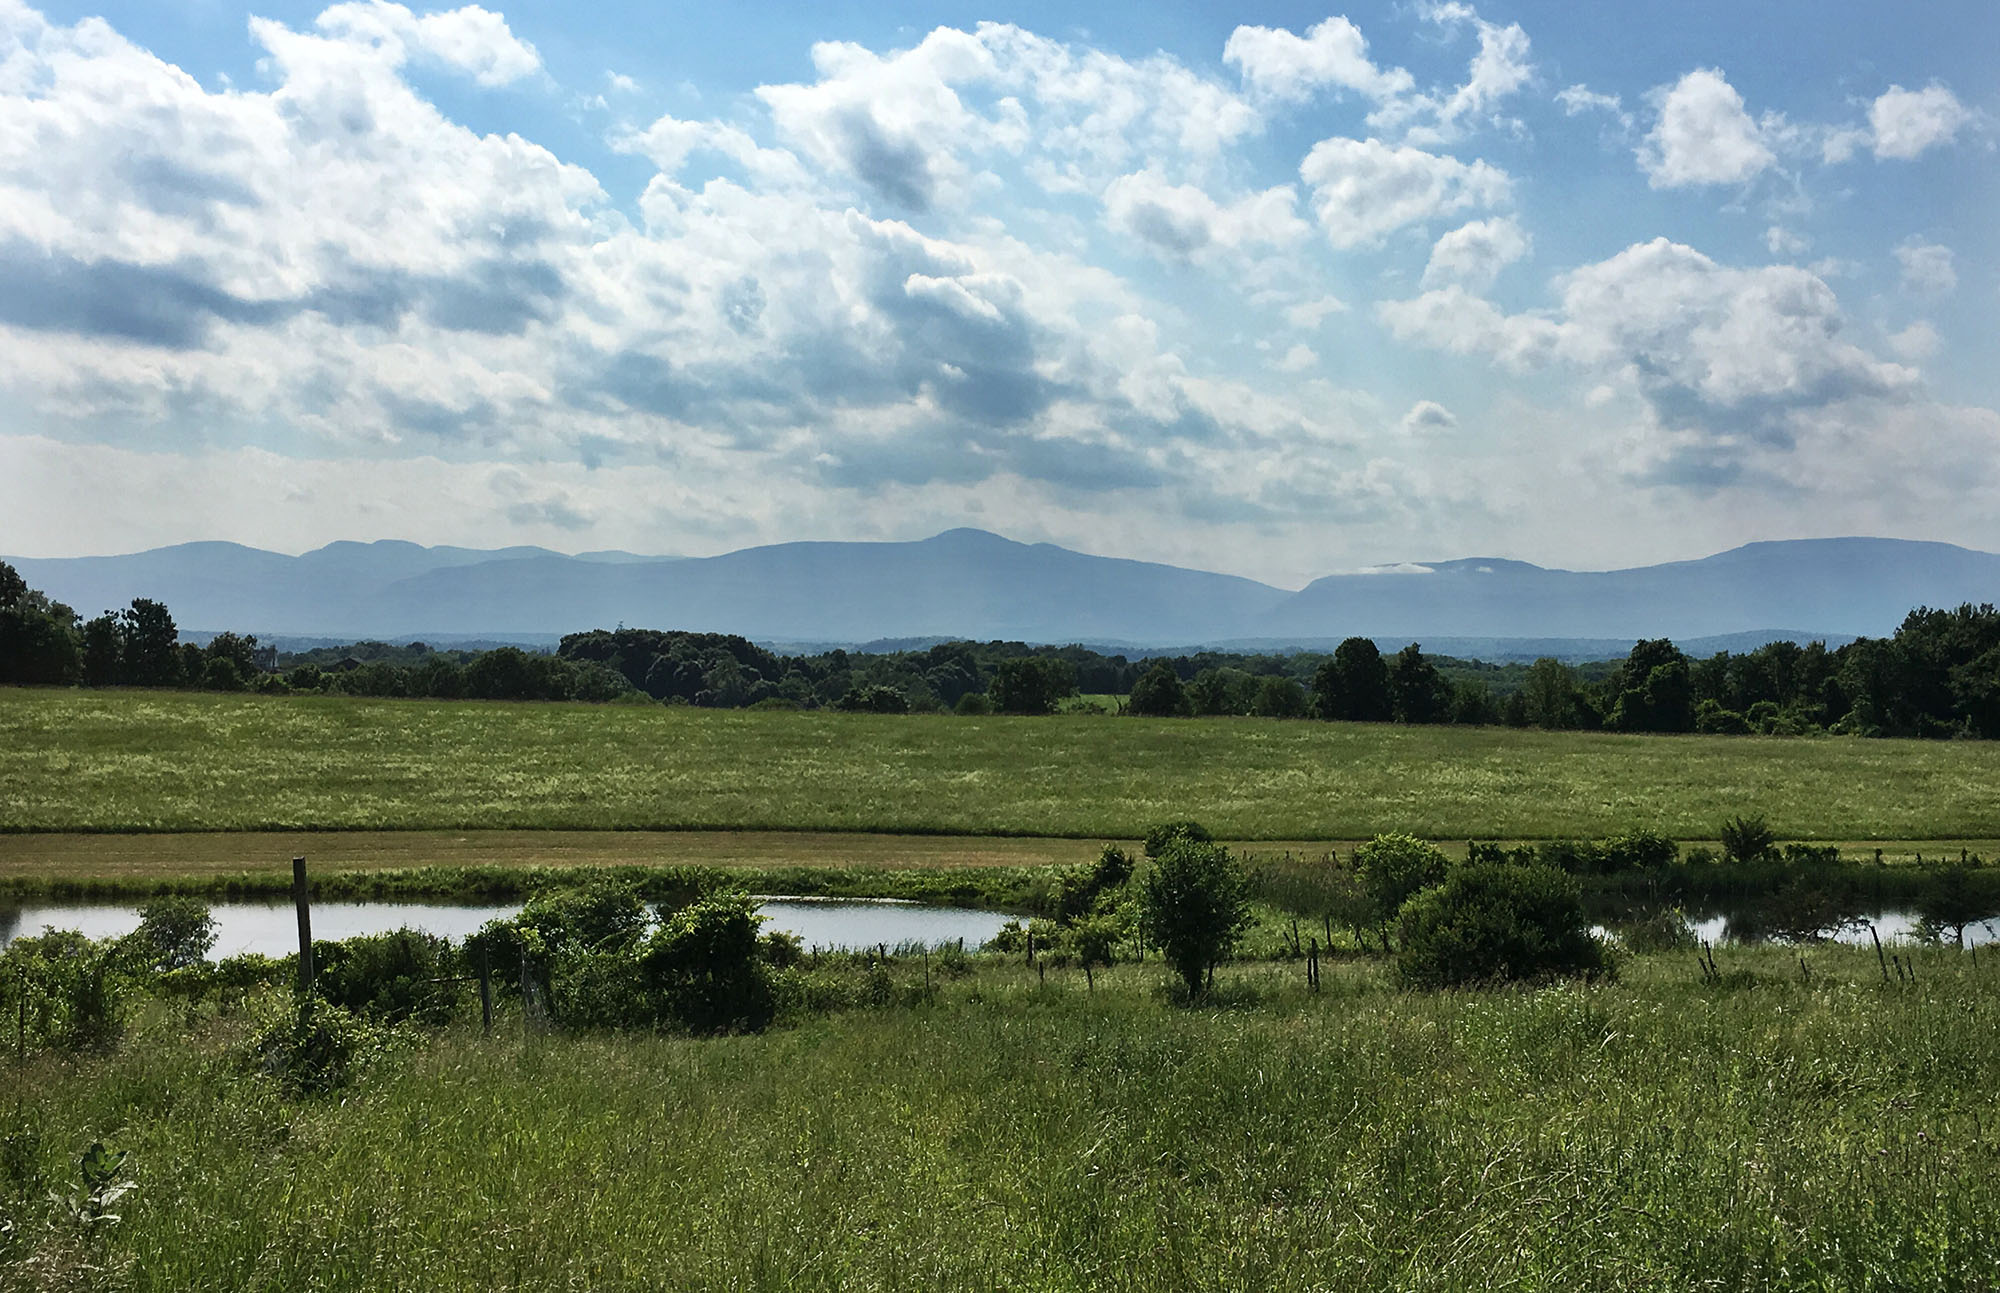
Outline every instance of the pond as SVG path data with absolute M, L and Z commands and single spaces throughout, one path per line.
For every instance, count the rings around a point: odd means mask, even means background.
M 992 911 L 932 906 L 896 900 L 827 900 L 774 896 L 761 899 L 766 931 L 795 933 L 807 949 L 857 949 L 913 943 L 937 945 L 963 940 L 966 949 L 975 949 L 995 935 L 1008 915 Z M 311 914 L 314 939 L 330 941 L 410 927 L 458 940 L 478 929 L 489 920 L 514 916 L 520 905 L 436 904 L 371 902 L 316 902 Z M 246 953 L 281 956 L 297 951 L 296 916 L 291 904 L 225 903 L 210 907 L 217 926 L 216 958 Z M 78 930 L 97 939 L 127 934 L 139 924 L 136 906 L 83 904 L 0 907 L 0 948 L 16 938 L 40 933 L 44 927 Z

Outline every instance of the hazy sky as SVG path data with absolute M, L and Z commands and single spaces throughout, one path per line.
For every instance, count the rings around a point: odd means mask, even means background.
M 1335 11 L 1281 4 L 1004 5 L 617 3 L 423 11 L 390 4 L 0 3 L 0 552 L 66 556 L 217 537 L 294 552 L 338 538 L 701 554 L 789 539 L 919 538 L 953 525 L 1288 582 L 1376 563 L 1491 554 L 1587 568 L 1693 557 L 1757 538 L 1879 533 L 2000 548 L 1999 7 L 1996 3 L 1387 3 Z

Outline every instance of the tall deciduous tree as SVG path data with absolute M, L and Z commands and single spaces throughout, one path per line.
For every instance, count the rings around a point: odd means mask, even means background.
M 1003 713 L 1043 715 L 1053 713 L 1060 701 L 1074 691 L 1074 668 L 1066 661 L 1051 657 L 1020 657 L 1001 662 L 996 669 L 989 693 L 995 707 Z
M 178 630 L 168 608 L 159 602 L 139 597 L 120 616 L 125 648 L 124 666 L 126 680 L 138 686 L 173 686 L 181 683 L 184 675 L 182 656 L 178 648 Z
M 1428 724 L 1448 721 L 1453 693 L 1435 666 L 1423 656 L 1419 644 L 1411 643 L 1403 648 L 1389 667 L 1388 680 L 1393 716 L 1399 723 Z
M 1170 664 L 1163 660 L 1156 660 L 1134 685 L 1128 704 L 1128 712 L 1135 715 L 1153 717 L 1179 717 L 1189 714 L 1189 706 L 1181 680 Z
M 1363 637 L 1350 637 L 1339 644 L 1333 656 L 1321 665 L 1314 675 L 1314 710 L 1321 719 L 1374 722 L 1388 721 L 1393 713 L 1388 670 L 1374 641 Z

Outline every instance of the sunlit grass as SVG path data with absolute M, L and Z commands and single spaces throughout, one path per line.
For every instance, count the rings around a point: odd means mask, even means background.
M 479 828 L 813 830 L 1131 838 L 1159 819 L 1193 815 L 1235 839 L 1353 839 L 1396 828 L 1439 838 L 1591 836 L 1644 827 L 1682 838 L 1709 838 L 1730 813 L 1763 812 L 1787 838 L 1911 840 L 2000 837 L 2000 743 L 1623 736 L 1238 719 L 1140 720 L 1084 715 L 1030 718 L 771 713 L 656 708 L 0 689 L 0 828 L 13 831 L 375 830 Z
M 462 1029 L 384 1063 L 344 1097 L 291 1104 L 225 1054 L 240 1022 L 156 1023 L 110 1058 L 31 1064 L 6 1131 L 33 1133 L 37 1168 L 58 1179 L 95 1137 L 127 1150 L 138 1187 L 90 1258 L 131 1288 L 1222 1289 L 1978 1289 L 2000 1282 L 2000 1054 L 1995 969 L 1925 952 L 1916 986 L 1880 984 L 1871 953 L 1821 950 L 1805 984 L 1790 952 L 1724 952 L 1730 987 L 1704 988 L 1681 957 L 1636 960 L 1618 985 L 1479 995 L 1403 995 L 1370 963 L 1330 965 L 1324 994 L 1307 995 L 1294 966 L 1233 966 L 1219 980 L 1226 1006 L 1188 1011 L 1161 1000 L 1157 965 L 1118 967 L 1089 994 L 1078 975 L 985 964 L 931 1005 L 847 1014 L 744 1039 L 522 1037 L 511 1019 L 492 1040 Z

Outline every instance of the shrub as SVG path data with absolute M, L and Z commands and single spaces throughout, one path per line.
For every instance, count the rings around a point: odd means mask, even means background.
M 1676 862 L 1679 856 L 1678 845 L 1672 840 L 1655 832 L 1640 830 L 1624 833 L 1604 841 L 1601 848 L 1604 869 L 1608 872 L 1665 868 Z
M 119 968 L 122 957 L 119 942 L 96 943 L 76 931 L 50 930 L 38 936 L 17 939 L 0 954 L 0 1012 L 17 1025 L 24 1023 L 23 1042 L 28 1045 L 78 1051 L 108 1046 L 123 1032 L 129 984 Z
M 777 1004 L 768 972 L 760 953 L 758 930 L 764 918 L 757 913 L 755 900 L 740 894 L 723 894 L 700 899 L 675 913 L 651 934 L 638 956 L 648 989 L 658 995 L 662 1016 L 695 1033 L 759 1031 L 770 1024 Z
M 888 714 L 904 714 L 910 711 L 910 700 L 901 690 L 885 685 L 867 684 L 851 688 L 836 701 L 834 707 L 843 711 Z
M 1202 994 L 1208 972 L 1232 950 L 1249 923 L 1248 878 L 1225 847 L 1184 836 L 1170 840 L 1143 879 L 1140 896 L 1141 925 L 1147 940 L 1160 948 L 1167 962 L 1181 978 L 1191 998 Z
M 490 921 L 463 942 L 463 962 L 475 972 L 483 965 L 503 989 L 518 991 L 517 971 L 524 965 L 546 979 L 559 958 L 572 953 L 629 948 L 643 935 L 648 922 L 648 912 L 636 885 L 607 876 L 580 886 L 547 890 L 532 897 L 514 919 Z
M 1729 861 L 1752 862 L 1764 860 L 1773 852 L 1777 838 L 1762 816 L 1737 815 L 1728 819 L 1722 824 L 1721 837 L 1724 858 Z
M 1107 912 L 1093 915 L 1076 923 L 1069 932 L 1071 944 L 1077 960 L 1084 966 L 1110 966 L 1116 962 L 1118 949 L 1130 932 L 1126 922 L 1117 912 Z
M 162 971 L 191 968 L 203 962 L 216 941 L 216 924 L 207 905 L 196 898 L 185 896 L 164 896 L 149 901 L 139 908 L 140 924 L 126 939 L 125 945 L 145 968 Z
M 366 1061 L 383 1048 L 386 1036 L 343 1008 L 309 997 L 271 1022 L 253 1037 L 243 1052 L 245 1060 L 255 1070 L 274 1078 L 295 1094 L 318 1094 L 344 1087 L 356 1078 Z
M 961 716 L 987 716 L 994 711 L 989 699 L 984 693 L 969 692 L 960 697 L 954 708 L 954 712 Z
M 1833 867 L 1839 863 L 1840 858 L 1838 846 L 1792 843 L 1782 846 L 1782 859 L 1787 866 L 1804 869 Z
M 1420 988 L 1441 988 L 1571 976 L 1596 977 L 1611 973 L 1613 966 L 1603 942 L 1590 935 L 1576 882 L 1551 867 L 1480 864 L 1458 868 L 1442 884 L 1418 893 L 1405 904 L 1399 916 L 1398 970 L 1405 983 Z
M 1148 828 L 1143 836 L 1144 852 L 1148 859 L 1158 858 L 1172 842 L 1183 840 L 1205 844 L 1214 842 L 1213 834 L 1199 822 L 1189 819 L 1181 819 L 1161 823 Z
M 1363 892 L 1373 906 L 1377 919 L 1386 922 L 1393 919 L 1406 901 L 1423 888 L 1443 882 L 1450 867 L 1449 858 L 1434 845 L 1406 834 L 1384 834 L 1377 837 L 1355 850 L 1354 864 Z
M 315 988 L 328 1002 L 358 1016 L 386 1024 L 413 1020 L 434 1025 L 448 1021 L 461 997 L 461 984 L 451 980 L 456 969 L 449 940 L 414 929 L 404 928 L 387 933 L 314 944 Z

